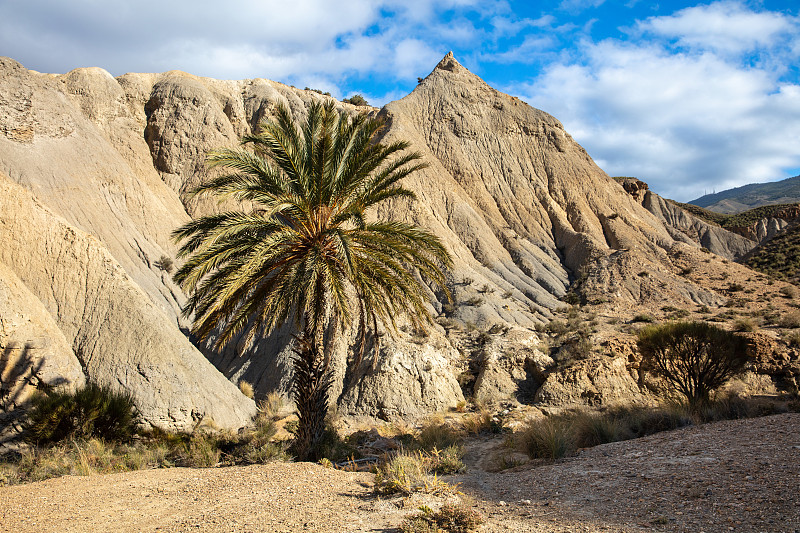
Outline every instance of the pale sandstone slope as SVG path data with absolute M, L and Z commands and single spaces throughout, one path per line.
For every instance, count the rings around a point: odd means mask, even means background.
M 321 95 L 266 80 L 219 81 L 174 71 L 162 74 L 127 74 L 116 79 L 100 68 L 82 68 L 63 75 L 44 75 L 28 71 L 12 60 L 1 60 L 0 107 L 8 111 L 0 121 L 0 168 L 71 224 L 96 236 L 125 270 L 167 317 L 161 334 L 169 337 L 181 334 L 167 323 L 186 325 L 178 313 L 185 296 L 155 264 L 162 255 L 174 256 L 175 247 L 169 233 L 189 219 L 187 213 L 202 214 L 223 208 L 212 201 L 190 200 L 186 192 L 206 177 L 205 158 L 209 149 L 238 146 L 239 137 L 269 118 L 278 104 L 286 105 L 300 119 L 311 102 L 323 99 Z M 439 332 L 436 347 L 409 342 L 386 342 L 380 364 L 368 358 L 359 373 L 359 386 L 350 392 L 348 413 L 365 414 L 384 412 L 388 416 L 419 416 L 427 412 L 445 409 L 464 399 L 449 363 L 459 356 Z M 234 382 L 244 379 L 253 383 L 261 396 L 274 389 L 287 393 L 290 379 L 290 332 L 286 331 L 260 341 L 254 349 L 242 354 L 235 344 L 221 354 L 206 349 L 207 356 Z M 138 344 L 121 338 L 99 350 L 110 363 L 116 356 L 112 351 Z M 349 348 L 344 341 L 337 351 L 337 382 L 341 384 Z M 150 369 L 154 380 L 169 379 L 171 364 L 184 364 L 178 350 L 160 378 L 155 364 Z M 171 408 L 169 395 L 150 395 L 151 409 Z M 85 320 L 88 328 L 97 327 L 101 317 L 75 313 L 69 320 Z M 200 384 L 187 383 L 187 389 L 213 387 L 216 381 L 199 379 Z M 185 419 L 178 422 L 163 422 L 171 427 L 185 427 Z M 65 319 L 62 308 L 51 310 L 59 320 Z M 355 106 L 339 104 L 340 108 L 356 113 Z M 195 400 L 188 395 L 184 402 L 191 406 Z M 205 405 L 200 400 L 197 410 L 202 413 Z M 19 239 L 12 231 L 6 239 Z M 217 415 L 214 422 L 228 424 Z
M 156 307 L 97 239 L 74 227 L 42 205 L 27 191 L 0 173 L 0 262 L 8 265 L 51 314 L 91 381 L 132 392 L 137 407 L 146 422 L 166 429 L 189 430 L 204 417 L 223 427 L 237 428 L 243 426 L 255 412 L 255 404 L 245 397 L 194 348 L 166 314 Z M 13 282 L 13 277 L 3 277 L 4 283 Z
M 37 297 L 33 295 L 9 267 L 0 262 L 0 441 L 6 417 L 14 416 L 40 384 L 73 388 L 85 382 L 82 368 L 70 345 L 48 311 Z
M 644 207 L 662 221 L 669 232 L 678 241 L 690 243 L 696 243 L 716 254 L 729 259 L 737 259 L 745 254 L 757 245 L 756 241 L 713 224 L 706 222 L 650 190 L 647 184 L 635 178 L 624 178 L 619 180 L 624 189 Z M 767 228 L 780 225 L 766 219 L 763 225 L 765 238 L 768 233 Z M 756 231 L 757 235 L 762 225 L 758 223 Z
M 524 326 L 526 320 L 517 318 L 517 302 L 532 304 L 528 317 L 539 320 L 548 316 L 548 310 L 564 305 L 559 300 L 577 278 L 598 261 L 621 276 L 628 276 L 632 267 L 654 272 L 655 277 L 672 283 L 658 298 L 680 301 L 712 301 L 712 295 L 674 275 L 668 251 L 677 243 L 664 224 L 627 194 L 620 185 L 606 175 L 552 116 L 491 88 L 448 54 L 409 96 L 387 105 L 382 112 L 389 120 L 388 138 L 408 138 L 433 166 L 409 178 L 407 184 L 422 198 L 407 215 L 432 229 L 445 239 L 456 254 L 456 272 L 477 272 L 479 285 L 485 281 L 498 289 L 484 295 L 486 302 L 480 309 L 479 322 L 490 323 L 497 318 Z M 642 290 L 624 288 L 616 291 L 616 297 L 629 302 L 640 301 Z M 511 291 L 517 301 L 502 298 L 503 291 Z M 457 286 L 458 295 L 466 292 Z
M 56 78 L 30 72 L 12 60 L 0 59 L 0 137 L 0 171 L 35 194 L 38 199 L 73 225 L 99 238 L 129 275 L 176 324 L 184 296 L 155 264 L 162 255 L 174 256 L 174 245 L 170 240 L 170 233 L 176 225 L 189 219 L 181 204 L 159 178 L 157 173 L 142 160 L 147 148 L 141 137 L 141 128 L 128 107 L 120 85 L 106 72 L 100 69 L 84 69 Z M 118 144 L 112 144 L 103 131 L 109 131 Z

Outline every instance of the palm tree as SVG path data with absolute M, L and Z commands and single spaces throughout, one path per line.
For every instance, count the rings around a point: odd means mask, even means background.
M 190 295 L 182 313 L 194 317 L 192 333 L 205 342 L 216 331 L 215 348 L 219 349 L 241 334 L 248 345 L 290 320 L 296 328 L 292 393 L 300 417 L 296 445 L 300 458 L 316 459 L 318 444 L 324 432 L 330 385 L 331 348 L 335 336 L 358 315 L 358 333 L 355 361 L 360 363 L 368 327 L 376 328 L 379 321 L 396 332 L 396 318 L 405 312 L 415 327 L 422 330 L 432 320 L 426 307 L 429 291 L 422 278 L 446 293 L 444 269 L 452 264 L 449 254 L 436 236 L 409 223 L 370 220 L 370 212 L 377 205 L 391 199 L 413 199 L 415 194 L 398 183 L 405 177 L 424 166 L 418 153 L 407 153 L 408 142 L 384 144 L 376 140 L 384 122 L 363 115 L 353 118 L 335 111 L 332 102 L 325 105 L 312 104 L 302 128 L 297 126 L 286 107 L 278 107 L 275 121 L 262 124 L 260 133 L 243 137 L 242 144 L 253 148 L 225 149 L 209 153 L 209 165 L 229 171 L 202 184 L 192 193 L 242 201 L 251 208 L 201 217 L 173 231 L 173 237 L 182 243 L 178 256 L 187 259 L 174 278 Z

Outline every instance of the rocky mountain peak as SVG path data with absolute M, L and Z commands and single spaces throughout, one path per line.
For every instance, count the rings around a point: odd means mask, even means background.
M 433 71 L 442 70 L 453 72 L 462 71 L 468 70 L 464 67 L 456 60 L 452 51 L 449 51 L 437 65 Z

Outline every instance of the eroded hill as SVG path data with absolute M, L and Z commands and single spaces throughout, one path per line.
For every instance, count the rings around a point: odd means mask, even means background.
M 489 86 L 448 54 L 411 94 L 379 111 L 387 122 L 384 138 L 409 140 L 431 166 L 406 180 L 419 201 L 391 204 L 376 215 L 415 221 L 436 233 L 453 253 L 455 265 L 447 281 L 456 303 L 430 294 L 438 324 L 427 335 L 404 326 L 398 338 L 383 337 L 380 352 L 352 370 L 347 365 L 350 337 L 343 336 L 335 350 L 336 397 L 340 414 L 386 418 L 415 417 L 454 406 L 466 395 L 570 403 L 606 403 L 648 394 L 637 385 L 636 356 L 631 347 L 634 316 L 647 312 L 660 319 L 678 308 L 699 317 L 726 312 L 734 280 L 763 301 L 751 297 L 752 313 L 773 300 L 776 314 L 791 308 L 777 296 L 781 285 L 767 286 L 752 271 L 726 261 L 745 252 L 747 239 L 689 220 L 687 230 L 669 204 L 647 205 L 605 174 L 555 118 Z M 193 217 L 222 207 L 192 198 L 186 193 L 206 176 L 204 157 L 209 149 L 234 146 L 283 104 L 300 118 L 310 103 L 326 96 L 265 80 L 219 81 L 179 72 L 112 76 L 100 69 L 79 69 L 60 76 L 31 72 L 8 58 L 0 62 L 0 185 L 0 259 L 48 312 L 87 377 L 129 389 L 136 382 L 137 403 L 151 424 L 183 429 L 206 417 L 232 427 L 244 422 L 255 407 L 202 358 L 201 351 L 229 381 L 253 383 L 258 398 L 275 389 L 285 394 L 289 389 L 291 328 L 279 331 L 246 350 L 234 343 L 220 353 L 189 343 L 179 308 L 186 299 L 163 266 L 176 252 L 169 232 Z M 555 333 L 550 325 L 563 319 L 593 324 L 579 331 Z M 25 343 L 29 334 L 19 328 L 0 341 Z M 589 346 L 576 357 L 564 355 L 575 339 Z M 338 103 L 343 113 L 378 112 L 371 108 Z M 585 305 L 566 314 L 567 301 Z M 31 303 L 30 317 L 42 311 Z M 781 335 L 768 333 L 782 347 Z

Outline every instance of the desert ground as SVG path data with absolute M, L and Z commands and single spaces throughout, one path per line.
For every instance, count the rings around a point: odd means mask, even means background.
M 0 488 L 0 530 L 4 532 L 150 531 L 331 532 L 399 531 L 400 522 L 422 505 L 435 507 L 452 498 L 471 500 L 486 519 L 481 532 L 631 532 L 635 531 L 793 533 L 800 531 L 800 414 L 790 413 L 754 419 L 731 421 L 689 427 L 634 440 L 603 445 L 583 450 L 576 456 L 548 464 L 528 463 L 498 472 L 495 463 L 503 452 L 501 438 L 479 438 L 467 442 L 467 473 L 445 478 L 460 491 L 449 495 L 375 496 L 372 473 L 340 471 L 309 463 L 275 463 L 254 466 L 201 469 L 174 468 L 82 477 L 70 476 L 34 483 Z

